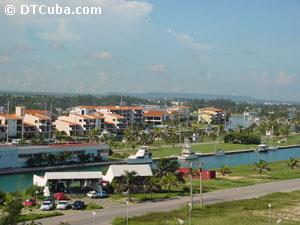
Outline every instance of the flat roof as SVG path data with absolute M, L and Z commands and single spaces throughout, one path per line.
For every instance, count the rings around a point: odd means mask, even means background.
M 87 171 L 83 172 L 46 172 L 44 178 L 48 179 L 49 180 L 56 180 L 61 179 L 65 180 L 72 179 L 102 179 L 103 175 L 101 171 Z

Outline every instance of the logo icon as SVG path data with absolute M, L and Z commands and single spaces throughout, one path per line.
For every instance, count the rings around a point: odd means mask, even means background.
M 15 14 L 16 10 L 14 5 L 6 5 L 5 8 L 5 14 L 9 16 L 11 16 Z

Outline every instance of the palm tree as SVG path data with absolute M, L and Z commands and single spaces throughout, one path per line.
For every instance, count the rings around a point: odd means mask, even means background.
M 176 173 L 178 169 L 180 166 L 178 161 L 176 160 L 172 160 L 163 158 L 157 161 L 157 167 L 155 171 L 155 175 L 159 177 L 163 177 L 163 176 L 168 174 L 169 173 Z
M 168 175 L 163 176 L 160 180 L 160 185 L 161 183 L 162 188 L 166 188 L 168 190 L 168 194 L 169 193 L 172 186 L 174 187 L 178 187 L 178 182 L 177 178 L 174 174 L 170 173 L 166 174 Z
M 261 179 L 261 177 L 263 172 L 268 171 L 271 169 L 268 167 L 268 163 L 266 161 L 262 160 L 258 161 L 260 162 L 255 162 L 255 166 L 254 170 L 258 171 L 258 172 L 260 176 Z
M 131 200 L 131 194 L 137 186 L 136 182 L 137 180 L 137 172 L 133 171 L 125 171 L 121 178 L 117 180 L 116 180 L 113 185 L 115 189 L 116 189 L 119 191 L 127 191 L 127 195 L 129 203 Z
M 299 167 L 298 163 L 299 161 L 295 158 L 293 157 L 292 156 L 287 164 L 288 166 L 292 171 L 293 172 L 295 168 Z
M 133 151 L 136 146 L 137 144 L 137 138 L 138 134 L 133 130 L 129 128 L 128 128 L 124 131 L 124 135 L 126 142 L 130 143 L 132 149 Z
M 145 194 L 150 192 L 151 194 L 151 200 L 152 198 L 152 194 L 153 192 L 161 190 L 161 186 L 159 180 L 159 178 L 154 176 L 150 177 L 148 177 L 144 180 L 143 185 L 144 190 Z
M 99 136 L 99 129 L 91 129 L 93 130 L 89 130 L 88 136 L 90 141 L 93 142 L 98 142 Z
M 222 166 L 219 170 L 219 171 L 222 175 L 224 177 L 226 175 L 231 173 L 232 172 L 230 168 L 226 165 L 222 165 Z

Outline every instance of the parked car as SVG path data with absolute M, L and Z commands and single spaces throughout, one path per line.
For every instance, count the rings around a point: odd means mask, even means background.
M 23 203 L 22 202 L 23 206 L 28 207 L 37 205 L 36 204 L 36 200 L 34 199 L 26 199 Z
M 54 194 L 54 199 L 59 200 L 69 200 L 69 198 L 66 194 L 62 192 L 59 192 Z
M 49 201 L 54 204 L 55 203 L 55 199 L 53 197 L 49 196 L 50 197 L 46 197 L 44 200 L 44 202 L 47 201 Z
M 52 209 L 53 209 L 54 205 L 54 203 L 50 201 L 44 201 L 41 206 L 40 209 L 44 211 L 48 211 Z
M 11 143 L 15 145 L 20 143 L 21 139 L 13 139 Z
M 108 197 L 108 196 L 106 191 L 96 192 L 98 191 L 91 191 L 87 193 L 87 196 L 94 199 L 95 198 L 104 198 Z
M 67 201 L 59 201 L 57 204 L 56 209 L 65 210 L 70 208 L 71 207 L 71 203 Z
M 72 209 L 77 210 L 83 209 L 85 207 L 85 203 L 82 201 L 76 200 L 78 201 L 75 201 L 72 205 Z

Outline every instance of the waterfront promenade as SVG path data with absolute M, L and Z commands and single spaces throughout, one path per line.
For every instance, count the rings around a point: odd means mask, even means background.
M 259 197 L 275 192 L 288 192 L 300 189 L 300 179 L 292 179 L 294 180 L 289 180 L 266 183 L 237 188 L 223 190 L 206 193 L 204 195 L 204 204 L 211 204 L 221 202 L 254 198 Z M 170 211 L 181 207 L 189 202 L 189 197 L 179 197 L 162 201 L 141 203 L 133 203 L 129 205 L 129 217 L 142 215 L 151 212 L 155 212 Z M 44 225 L 55 225 L 61 222 L 67 222 L 71 225 L 93 224 L 93 217 L 91 211 L 82 211 L 76 212 L 67 215 L 39 220 Z M 95 225 L 108 225 L 117 217 L 126 217 L 126 203 L 123 208 L 109 209 L 95 210 L 96 213 L 95 218 Z M 200 201 L 198 195 L 193 199 L 196 203 Z

